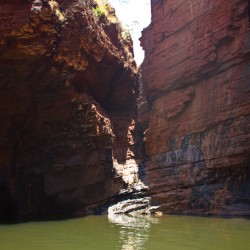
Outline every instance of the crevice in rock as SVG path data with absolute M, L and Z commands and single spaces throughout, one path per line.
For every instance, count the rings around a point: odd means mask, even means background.
M 98 212 L 108 212 L 109 218 L 111 220 L 113 219 L 118 215 L 126 214 L 124 215 L 134 216 L 149 215 L 153 214 L 159 210 L 160 206 L 154 206 L 152 201 L 148 193 L 148 188 L 143 181 L 145 177 L 145 164 L 147 160 L 147 155 L 145 151 L 144 138 L 143 134 L 145 129 L 141 123 L 139 119 L 138 112 L 137 108 L 135 119 L 135 128 L 133 131 L 134 144 L 133 151 L 135 155 L 135 161 L 132 160 L 124 162 L 123 164 L 118 162 L 114 164 L 115 170 L 116 168 L 117 175 L 122 177 L 123 183 L 123 187 L 118 194 L 111 198 L 110 201 L 100 208 Z M 137 105 L 141 105 L 142 99 L 143 98 L 142 93 L 143 92 L 142 85 L 141 76 L 140 72 L 137 76 L 135 86 L 137 97 Z

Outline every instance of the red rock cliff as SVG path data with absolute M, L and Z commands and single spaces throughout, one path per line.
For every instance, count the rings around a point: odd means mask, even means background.
M 154 199 L 162 206 L 164 211 L 170 213 L 230 215 L 250 215 L 250 75 L 250 60 L 249 1 L 243 0 L 231 0 L 227 1 L 217 0 L 154 0 L 152 4 L 152 23 L 144 32 L 141 40 L 145 53 L 145 59 L 142 67 L 145 96 L 147 100 L 148 110 L 145 111 L 145 103 L 140 111 L 141 119 L 143 124 L 147 123 L 148 129 L 145 133 L 145 142 L 149 160 L 146 165 L 146 184 L 148 184 Z
M 59 216 L 81 215 L 92 211 L 120 190 L 122 183 L 121 178 L 115 179 L 113 160 L 119 165 L 134 161 L 132 132 L 134 127 L 136 93 L 134 88 L 135 66 L 132 56 L 132 42 L 120 38 L 120 26 L 109 21 L 102 13 L 95 13 L 96 5 L 93 1 L 25 0 L 1 0 L 0 7 L 0 152 L 0 218 L 14 217 L 25 218 L 45 218 Z

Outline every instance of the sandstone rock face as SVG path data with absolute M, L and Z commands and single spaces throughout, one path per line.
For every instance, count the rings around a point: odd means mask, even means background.
M 145 98 L 147 102 L 139 112 L 142 124 L 147 124 L 148 128 L 145 132 L 145 144 L 149 159 L 146 165 L 146 174 L 145 183 L 149 186 L 152 195 L 156 202 L 161 205 L 165 212 L 174 213 L 212 215 L 250 215 L 250 66 L 250 60 L 249 1 L 235 0 L 224 1 L 220 0 L 198 0 L 194 1 L 176 0 L 158 0 L 152 1 L 152 23 L 143 33 L 141 40 L 145 53 L 145 58 L 142 68 Z
M 109 22 L 105 16 L 94 14 L 95 2 L 73 0 L 67 1 L 51 0 L 45 1 L 7 0 L 0 3 L 0 151 L 0 218 L 24 218 L 31 219 L 80 215 L 92 212 L 101 204 L 119 191 L 122 185 L 121 175 L 115 173 L 113 161 L 124 166 L 126 162 L 135 161 L 133 133 L 135 122 L 135 65 L 131 52 L 132 45 L 131 41 L 120 39 L 120 29 L 117 24 Z

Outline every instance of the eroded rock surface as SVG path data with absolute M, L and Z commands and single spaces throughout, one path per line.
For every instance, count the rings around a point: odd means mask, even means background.
M 113 162 L 124 165 L 130 161 L 135 162 L 133 132 L 135 125 L 135 103 L 136 99 L 135 82 L 135 64 L 132 57 L 132 42 L 121 38 L 119 25 L 108 21 L 105 15 L 96 15 L 94 11 L 96 5 L 95 1 L 29 0 L 6 0 L 0 2 L 0 107 L 0 218 L 40 219 L 44 218 L 81 215 L 91 212 L 111 197 L 119 192 L 123 184 L 121 176 L 116 173 Z
M 154 199 L 161 205 L 165 212 L 176 213 L 226 215 L 250 215 L 250 80 L 250 42 L 249 19 L 249 1 L 233 0 L 228 1 L 208 0 L 187 1 L 181 0 L 157 0 L 152 2 L 152 23 L 144 32 L 141 40 L 145 53 L 145 58 L 142 68 L 145 100 L 139 108 L 140 119 L 145 129 L 145 144 L 149 159 L 146 165 L 146 176 L 145 181 Z

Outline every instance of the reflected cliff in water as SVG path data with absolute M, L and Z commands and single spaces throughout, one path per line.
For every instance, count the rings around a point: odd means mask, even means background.
M 111 214 L 108 216 L 109 222 L 110 222 L 120 226 L 119 236 L 119 240 L 121 245 L 121 250 L 140 250 L 145 249 L 145 244 L 149 238 L 150 233 L 151 225 L 159 223 L 159 221 L 157 218 L 149 216 L 134 217 L 123 214 Z

